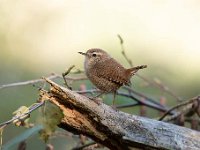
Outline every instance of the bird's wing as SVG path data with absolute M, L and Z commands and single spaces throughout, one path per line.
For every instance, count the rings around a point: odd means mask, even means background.
M 101 62 L 100 62 L 94 67 L 96 71 L 95 71 L 97 76 L 101 78 L 104 78 L 110 81 L 120 85 L 127 84 L 129 83 L 129 76 L 127 79 L 126 75 L 126 72 L 124 67 L 117 62 L 112 58 L 109 59 Z

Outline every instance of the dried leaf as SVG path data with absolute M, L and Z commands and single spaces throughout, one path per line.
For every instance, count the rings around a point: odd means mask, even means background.
M 12 113 L 14 115 L 13 118 L 18 118 L 14 120 L 13 123 L 14 124 L 17 126 L 26 126 L 28 123 L 28 119 L 29 121 L 30 114 L 26 114 L 29 112 L 29 107 L 23 106 L 20 107 L 15 111 Z
M 43 109 L 43 113 L 42 124 L 44 128 L 40 131 L 40 138 L 46 142 L 47 142 L 49 138 L 55 131 L 57 126 L 61 121 L 61 120 L 64 116 L 62 112 L 59 107 L 49 101 L 46 101 L 44 106 Z

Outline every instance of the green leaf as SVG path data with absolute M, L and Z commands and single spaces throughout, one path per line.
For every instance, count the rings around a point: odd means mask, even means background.
M 30 136 L 35 134 L 39 132 L 37 131 L 39 131 L 44 127 L 41 125 L 37 125 L 27 130 L 18 136 L 13 139 L 9 141 L 4 145 L 3 144 L 2 150 L 8 150 L 13 146 L 25 140 L 30 137 Z
M 55 131 L 57 126 L 61 121 L 61 120 L 64 116 L 62 112 L 59 107 L 49 101 L 46 101 L 45 104 L 42 109 L 43 109 L 43 113 L 42 124 L 44 128 L 40 131 L 40 138 L 46 142 L 47 142 L 49 138 Z

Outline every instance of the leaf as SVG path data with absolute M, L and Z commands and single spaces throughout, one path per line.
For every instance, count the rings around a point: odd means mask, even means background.
M 9 141 L 4 145 L 3 144 L 2 150 L 8 150 L 13 146 L 25 140 L 30 137 L 30 136 L 35 134 L 39 132 L 37 131 L 39 131 L 44 127 L 41 125 L 37 125 L 27 130 L 18 136 L 13 139 Z
M 61 121 L 61 120 L 64 116 L 62 112 L 59 107 L 49 101 L 45 101 L 45 104 L 43 108 L 43 113 L 42 124 L 44 128 L 40 131 L 40 138 L 46 142 L 47 142 L 49 138 L 55 131 L 57 126 Z
M 29 112 L 29 108 L 25 106 L 23 106 L 19 107 L 15 112 L 14 110 L 13 115 L 16 115 L 12 118 L 18 118 L 14 120 L 13 123 L 14 124 L 17 126 L 26 126 L 27 123 L 28 125 L 28 120 L 30 116 L 31 115 L 27 114 Z

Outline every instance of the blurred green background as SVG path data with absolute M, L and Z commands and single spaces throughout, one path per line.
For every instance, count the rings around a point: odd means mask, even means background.
M 53 72 L 60 74 L 67 68 L 74 64 L 78 69 L 83 69 L 83 62 L 84 58 L 76 52 L 81 51 L 85 52 L 87 49 L 96 47 L 104 49 L 126 67 L 130 67 L 121 54 L 121 48 L 116 34 L 120 34 L 124 39 L 126 52 L 128 56 L 133 62 L 134 65 L 147 64 L 148 68 L 139 72 L 140 74 L 151 80 L 155 78 L 161 80 L 163 84 L 169 87 L 173 92 L 184 100 L 199 95 L 200 83 L 199 77 L 200 75 L 200 40 L 200 2 L 197 0 L 189 1 L 185 0 L 181 1 L 171 0 L 166 1 L 150 0 L 120 0 L 116 1 L 112 0 L 108 1 L 104 0 L 100 1 L 96 0 L 78 0 L 74 1 L 66 0 L 29 0 L 25 1 L 21 0 L 0 0 L 0 85 L 27 80 L 39 78 L 48 75 Z M 17 87 L 0 90 L 0 123 L 12 117 L 12 112 L 22 105 L 28 106 L 35 102 L 38 97 L 38 92 L 36 88 L 30 85 L 22 87 Z M 154 88 L 150 86 L 142 86 L 144 81 L 135 76 L 135 89 L 157 99 L 163 95 L 167 97 L 167 104 L 170 105 L 176 104 L 174 98 L 162 93 L 159 89 Z M 17 128 L 11 125 L 6 128 L 3 135 L 3 142 L 5 143 L 23 131 L 23 128 Z M 69 139 L 63 139 L 59 138 L 52 141 L 55 145 L 55 149 L 69 149 L 67 142 L 71 143 L 70 148 L 77 144 Z M 44 143 L 36 137 L 32 137 L 28 142 L 29 146 L 28 149 L 35 149 L 35 145 L 39 149 L 44 149 Z

